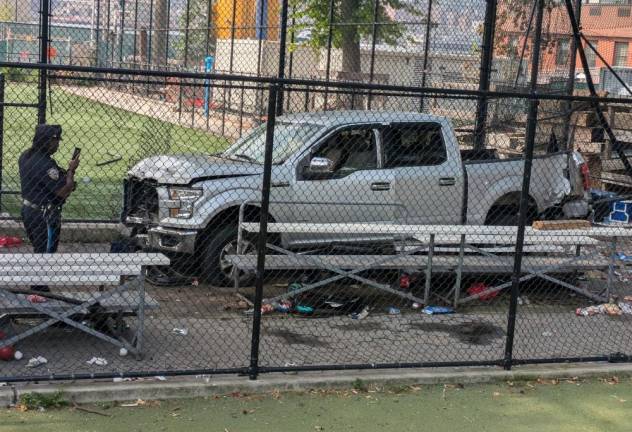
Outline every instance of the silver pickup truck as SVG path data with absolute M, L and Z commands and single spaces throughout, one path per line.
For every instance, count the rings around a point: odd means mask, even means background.
M 447 118 L 417 113 L 393 112 L 338 111 L 289 115 L 278 118 L 275 129 L 271 191 L 270 220 L 280 222 L 377 222 L 423 224 L 511 224 L 516 222 L 524 167 L 523 159 L 497 159 L 493 151 L 478 153 L 460 149 L 451 123 Z M 173 262 L 189 263 L 189 270 L 218 285 L 231 284 L 232 268 L 223 256 L 235 252 L 239 211 L 241 206 L 247 220 L 259 220 L 265 136 L 264 124 L 221 153 L 212 155 L 160 155 L 143 160 L 131 169 L 126 180 L 122 220 L 131 230 L 131 235 L 140 247 L 171 254 Z M 587 166 L 576 152 L 559 152 L 534 158 L 530 185 L 529 218 L 583 217 L 588 214 L 587 190 L 589 186 Z M 389 238 L 282 235 L 277 240 L 285 247 L 297 249 L 330 246 L 332 242 L 371 245 L 383 244 Z M 246 239 L 245 251 L 252 247 L 252 242 Z

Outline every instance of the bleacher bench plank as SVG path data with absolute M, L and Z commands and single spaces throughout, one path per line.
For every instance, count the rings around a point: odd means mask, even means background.
M 428 257 L 424 255 L 410 255 L 406 256 L 388 255 L 300 255 L 296 256 L 278 255 L 266 255 L 265 266 L 266 270 L 288 270 L 328 268 L 349 269 L 356 269 L 368 266 L 372 269 L 426 268 Z M 536 271 L 558 266 L 555 272 L 560 272 L 593 269 L 601 269 L 609 266 L 609 260 L 605 257 L 579 257 L 570 262 L 574 257 L 570 256 L 562 257 L 541 257 L 525 256 L 522 261 L 524 268 L 528 267 Z M 513 273 L 514 256 L 502 256 L 492 257 L 467 255 L 463 257 L 463 273 Z M 433 271 L 453 271 L 457 268 L 459 261 L 459 256 L 434 256 L 432 262 Z M 241 269 L 255 269 L 257 264 L 257 255 L 227 255 L 226 259 Z M 389 261 L 379 262 L 374 261 L 387 258 Z

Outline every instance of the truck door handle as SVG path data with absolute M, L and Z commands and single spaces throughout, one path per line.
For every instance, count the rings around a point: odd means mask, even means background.
M 376 191 L 386 191 L 390 190 L 390 183 L 386 182 L 376 182 L 371 184 L 371 190 Z
M 442 186 L 452 186 L 456 184 L 456 179 L 453 177 L 444 177 L 439 179 L 439 185 Z

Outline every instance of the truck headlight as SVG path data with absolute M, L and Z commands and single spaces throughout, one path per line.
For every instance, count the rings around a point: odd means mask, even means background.
M 203 194 L 202 189 L 182 188 L 169 188 L 169 196 L 171 201 L 169 207 L 169 211 L 170 217 L 181 218 L 187 219 L 192 217 L 193 213 L 193 208 L 196 201 L 200 199 Z

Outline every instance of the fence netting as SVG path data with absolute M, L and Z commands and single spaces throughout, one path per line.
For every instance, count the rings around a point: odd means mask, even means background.
M 37 10 L 21 6 L 0 22 L 0 137 L 0 376 L 2 380 L 133 377 L 176 374 L 257 373 L 289 370 L 464 365 L 497 365 L 574 360 L 629 360 L 630 266 L 631 170 L 626 151 L 632 126 L 626 68 L 627 48 L 602 39 L 628 18 L 623 5 L 581 5 L 580 21 L 587 41 L 580 39 L 585 55 L 580 57 L 565 2 L 340 0 L 276 1 L 134 0 L 83 2 L 64 0 L 50 7 L 49 44 L 42 50 Z

